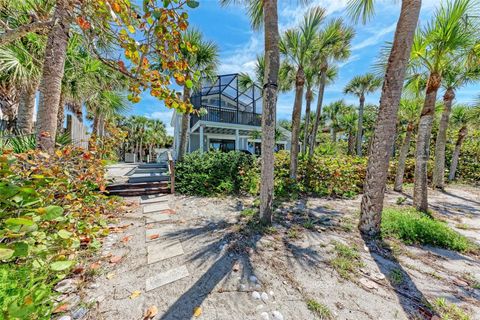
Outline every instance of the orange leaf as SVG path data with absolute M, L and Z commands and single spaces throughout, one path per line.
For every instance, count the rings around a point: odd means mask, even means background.
M 150 240 L 158 239 L 159 238 L 159 234 L 153 234 L 148 237 Z
M 151 306 L 145 311 L 144 316 L 144 320 L 146 320 L 154 318 L 158 313 L 158 308 L 155 306 Z
M 122 260 L 122 256 L 114 256 L 110 259 L 110 263 L 117 263 L 121 261 Z

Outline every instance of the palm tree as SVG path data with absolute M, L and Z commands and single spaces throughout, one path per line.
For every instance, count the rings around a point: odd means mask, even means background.
M 362 147 L 363 125 L 363 118 L 365 99 L 365 95 L 372 93 L 379 89 L 382 83 L 382 80 L 371 73 L 368 73 L 364 75 L 356 76 L 348 83 L 344 89 L 344 94 L 353 94 L 359 98 L 359 104 L 358 121 L 356 141 L 356 150 L 357 156 L 362 156 Z
M 443 73 L 443 86 L 445 90 L 443 97 L 443 101 L 444 105 L 442 115 L 440 121 L 436 139 L 434 160 L 435 158 L 435 164 L 433 174 L 432 187 L 442 189 L 444 188 L 445 175 L 445 152 L 447 136 L 447 132 L 451 110 L 456 91 L 463 86 L 480 79 L 480 68 L 478 62 L 478 57 L 464 56 L 464 59 L 458 60 Z
M 183 100 L 189 104 L 192 85 L 190 84 L 194 73 L 203 78 L 213 78 L 216 74 L 216 68 L 218 64 L 218 47 L 212 42 L 204 40 L 201 31 L 194 29 L 190 29 L 184 34 L 184 39 L 197 49 L 193 53 L 185 49 L 181 52 L 187 60 L 191 71 L 186 77 L 186 81 L 183 87 Z M 180 161 L 183 158 L 186 152 L 190 119 L 190 114 L 191 110 L 186 110 L 183 114 L 181 124 L 182 126 L 180 139 L 179 152 L 178 156 Z M 201 85 L 201 80 L 196 84 Z
M 316 63 L 320 68 L 318 75 L 318 95 L 315 119 L 310 140 L 309 151 L 309 156 L 313 155 L 316 143 L 316 139 L 321 119 L 323 100 L 326 86 L 333 81 L 337 74 L 334 70 L 336 70 L 334 63 L 346 60 L 350 55 L 350 51 L 351 41 L 355 34 L 353 28 L 346 26 L 342 19 L 333 19 L 319 32 L 315 46 L 315 54 L 312 58 L 312 63 Z
M 455 177 L 462 145 L 468 133 L 468 127 L 470 123 L 477 123 L 480 119 L 480 107 L 473 108 L 465 105 L 458 105 L 453 107 L 452 112 L 452 123 L 455 127 L 459 128 L 458 131 L 457 138 L 451 162 L 448 180 L 453 181 Z
M 50 153 L 54 150 L 57 125 L 57 116 L 61 93 L 61 83 L 64 72 L 64 67 L 66 56 L 70 23 L 71 0 L 57 0 L 55 10 L 53 16 L 54 23 L 49 32 L 46 46 L 43 67 L 42 78 L 40 86 L 40 97 L 38 106 L 37 121 L 38 132 L 37 133 L 37 140 L 39 148 Z
M 348 142 L 347 155 L 354 155 L 355 151 L 355 133 L 356 127 L 358 120 L 358 115 L 354 107 L 349 105 L 345 107 L 340 117 L 339 123 L 343 130 L 345 130 L 348 136 Z
M 428 193 L 427 166 L 429 158 L 430 141 L 435 111 L 438 90 L 441 86 L 442 78 L 445 70 L 451 65 L 456 63 L 457 59 L 468 53 L 476 40 L 476 30 L 465 20 L 467 13 L 475 10 L 475 2 L 470 0 L 455 0 L 441 5 L 436 11 L 432 21 L 424 28 L 416 34 L 413 46 L 411 61 L 412 69 L 418 69 L 417 73 L 428 71 L 428 76 L 425 99 L 419 122 L 416 146 L 414 190 L 413 203 L 416 209 L 424 212 L 428 211 Z
M 324 108 L 325 119 L 329 122 L 330 131 L 333 144 L 337 142 L 337 134 L 342 128 L 341 124 L 341 120 L 342 114 L 344 114 L 348 107 L 342 99 L 337 101 L 333 102 L 328 105 Z
M 405 127 L 405 137 L 401 147 L 399 156 L 394 185 L 394 190 L 400 192 L 402 191 L 405 168 L 406 161 L 410 147 L 411 139 L 417 122 L 420 114 L 421 103 L 420 99 L 410 99 L 406 98 L 401 100 L 399 113 L 400 117 L 400 123 L 404 123 Z
M 421 7 L 421 0 L 402 0 L 401 10 L 385 73 L 385 77 L 380 100 L 380 105 L 375 129 L 370 149 L 366 176 L 361 204 L 361 213 L 359 228 L 364 235 L 373 236 L 378 235 L 380 231 L 381 215 L 383 208 L 384 193 L 387 180 L 389 160 L 395 136 L 398 109 L 403 87 L 403 83 Z M 374 6 L 374 0 L 349 0 L 349 11 L 357 21 L 361 16 L 364 23 L 373 14 Z
M 318 6 L 307 11 L 304 17 L 303 22 L 299 28 L 287 30 L 280 40 L 280 52 L 284 55 L 286 59 L 295 69 L 295 100 L 292 115 L 292 132 L 290 158 L 290 178 L 296 179 L 297 173 L 299 146 L 299 139 L 303 94 L 305 82 L 305 68 L 307 65 L 310 57 L 313 53 L 312 49 L 316 38 L 318 29 L 324 18 L 325 11 Z
M 252 27 L 256 30 L 263 25 L 264 29 L 264 51 L 265 67 L 263 81 L 262 139 L 261 152 L 262 153 L 260 195 L 260 217 L 263 222 L 269 224 L 272 222 L 272 209 L 274 193 L 274 174 L 273 170 L 274 164 L 276 109 L 278 81 L 278 74 L 280 66 L 277 0 L 245 0 L 250 15 Z M 236 0 L 221 0 L 221 3 L 226 4 Z

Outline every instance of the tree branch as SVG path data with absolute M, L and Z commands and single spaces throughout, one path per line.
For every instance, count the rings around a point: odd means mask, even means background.
M 4 33 L 0 34 L 0 45 L 4 45 L 16 40 L 24 36 L 29 33 L 34 32 L 40 31 L 52 26 L 53 22 L 51 19 L 47 21 L 43 21 L 35 22 L 29 24 L 23 25 L 15 29 L 7 29 Z

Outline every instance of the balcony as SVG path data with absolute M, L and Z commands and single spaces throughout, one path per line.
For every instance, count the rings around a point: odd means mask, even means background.
M 238 74 L 216 76 L 213 80 L 204 79 L 201 88 L 193 93 L 191 97 L 191 102 L 196 110 L 205 109 L 207 112 L 201 115 L 194 113 L 192 114 L 190 124 L 192 128 L 199 120 L 204 121 L 261 127 L 262 99 L 262 91 L 260 87 L 254 84 L 244 88 L 240 85 Z

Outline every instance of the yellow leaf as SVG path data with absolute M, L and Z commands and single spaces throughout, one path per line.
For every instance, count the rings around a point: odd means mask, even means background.
M 131 34 L 132 32 L 132 34 L 135 33 L 135 28 L 131 25 L 130 25 L 127 27 Z
M 144 314 L 144 318 L 145 320 L 154 318 L 158 313 L 158 308 L 155 306 L 151 306 L 146 310 Z
M 199 307 L 195 307 L 194 310 L 193 314 L 195 317 L 199 317 L 202 313 L 202 311 L 201 307 L 197 306 Z
M 110 280 L 114 278 L 115 277 L 115 273 L 111 272 L 113 273 L 108 273 L 106 276 L 107 279 Z
M 141 295 L 141 291 L 135 290 L 137 291 L 133 291 L 130 296 L 129 298 L 132 299 L 134 299 L 140 296 Z

